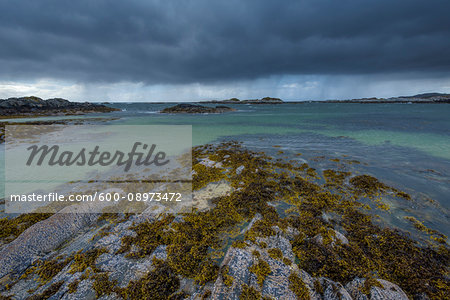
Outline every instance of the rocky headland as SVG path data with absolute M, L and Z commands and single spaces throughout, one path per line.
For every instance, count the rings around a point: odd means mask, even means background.
M 68 100 L 60 98 L 56 98 L 44 100 L 38 97 L 31 96 L 29 97 L 0 99 L 0 117 L 4 118 L 23 117 L 48 116 L 59 115 L 77 115 L 98 112 L 110 112 L 118 110 L 104 105 L 86 102 L 72 102 Z
M 170 107 L 166 108 L 161 111 L 161 113 L 180 114 L 188 113 L 189 114 L 215 113 L 222 113 L 227 112 L 236 111 L 235 109 L 225 106 L 219 106 L 211 107 L 200 105 L 191 104 L 183 103 L 184 104 L 180 104 Z

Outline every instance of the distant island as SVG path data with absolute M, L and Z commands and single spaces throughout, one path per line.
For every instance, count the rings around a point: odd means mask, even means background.
M 450 94 L 436 93 L 426 93 L 422 94 L 418 94 L 413 96 L 403 96 L 387 98 L 378 98 L 374 97 L 370 98 L 364 98 L 344 100 L 336 100 L 314 101 L 306 101 L 309 102 L 334 103 L 450 103 Z
M 79 115 L 96 112 L 110 112 L 120 110 L 115 108 L 110 107 L 100 104 L 96 104 L 88 102 L 71 102 L 68 100 L 60 98 L 55 98 L 44 100 L 38 97 L 32 96 L 27 97 L 13 98 L 4 99 L 0 99 L 0 118 L 34 117 L 41 116 L 68 115 Z
M 185 104 L 180 104 L 170 107 L 166 108 L 161 111 L 161 113 L 179 113 L 177 114 L 186 113 L 196 114 L 201 113 L 223 113 L 225 112 L 236 111 L 235 109 L 225 106 L 208 107 L 206 106 L 190 104 L 184 103 Z
M 224 100 L 213 100 L 201 101 L 198 103 L 206 103 L 243 104 L 267 104 L 298 103 L 312 103 L 310 102 L 319 103 L 450 103 L 450 94 L 438 93 L 425 93 L 411 96 L 402 96 L 386 98 L 379 98 L 375 97 L 365 98 L 361 98 L 338 100 L 313 100 L 291 101 L 284 101 L 280 98 L 266 97 L 258 99 L 241 100 L 237 98 L 232 98 Z
M 241 100 L 237 98 L 232 98 L 224 100 L 216 100 L 202 101 L 199 103 L 219 103 L 240 104 L 277 104 L 284 103 L 284 101 L 279 98 L 267 97 L 263 97 L 265 98 L 257 99 Z

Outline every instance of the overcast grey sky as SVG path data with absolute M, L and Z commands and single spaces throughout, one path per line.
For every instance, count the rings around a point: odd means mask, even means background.
M 0 98 L 33 94 L 44 98 L 61 97 L 81 101 L 177 101 L 274 96 L 289 100 L 326 99 L 405 95 L 431 91 L 450 92 L 450 0 L 283 0 L 237 0 L 217 1 L 207 0 L 149 1 L 44 0 L 16 1 L 0 0 Z

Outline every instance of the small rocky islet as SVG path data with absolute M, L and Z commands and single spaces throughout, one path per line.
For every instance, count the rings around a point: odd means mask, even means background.
M 184 103 L 182 104 L 178 104 L 174 106 L 166 108 L 160 111 L 162 112 L 160 113 L 177 114 L 196 114 L 215 113 L 213 114 L 227 112 L 236 111 L 236 109 L 221 105 L 220 106 L 210 107 L 201 105 Z
M 211 106 L 207 106 L 198 104 L 182 103 L 174 106 L 168 107 L 160 111 L 160 113 L 177 114 L 215 114 L 236 111 L 236 109 L 223 105 Z M 206 104 L 277 104 L 284 103 L 281 99 L 269 97 L 265 97 L 261 99 L 245 100 L 240 100 L 236 98 L 233 98 L 225 100 L 218 100 L 204 101 L 199 103 Z
M 307 164 L 279 159 L 248 150 L 236 142 L 213 145 L 204 145 L 193 148 L 193 185 L 194 207 L 192 211 L 176 215 L 164 212 L 158 215 L 140 214 L 98 214 L 82 213 L 60 214 L 31 214 L 0 220 L 2 246 L 0 250 L 0 282 L 2 298 L 9 299 L 266 299 L 446 299 L 450 293 L 448 276 L 449 250 L 445 236 L 427 227 L 413 217 L 409 219 L 417 230 L 425 232 L 430 239 L 421 243 L 410 238 L 405 232 L 376 225 L 371 209 L 389 209 L 383 202 L 383 196 L 397 197 L 405 201 L 411 201 L 411 196 L 385 184 L 370 175 L 356 175 L 339 170 L 316 170 Z M 370 199 L 370 204 L 363 204 L 362 198 Z M 226 189 L 216 187 L 226 185 Z

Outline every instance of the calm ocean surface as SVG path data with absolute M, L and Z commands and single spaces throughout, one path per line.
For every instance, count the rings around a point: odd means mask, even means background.
M 349 170 L 357 174 L 367 173 L 378 178 L 387 184 L 409 193 L 413 197 L 412 201 L 390 200 L 391 210 L 387 212 L 375 210 L 374 214 L 380 215 L 383 222 L 415 233 L 411 226 L 403 217 L 414 216 L 423 221 L 427 226 L 440 231 L 448 236 L 450 232 L 449 212 L 450 208 L 450 104 L 347 104 L 317 103 L 266 105 L 227 105 L 235 108 L 239 111 L 222 114 L 190 115 L 165 115 L 157 112 L 173 104 L 132 103 L 122 104 L 111 104 L 123 111 L 107 114 L 112 117 L 121 117 L 109 123 L 130 125 L 149 124 L 193 125 L 193 145 L 232 140 L 242 141 L 249 148 L 288 158 L 306 162 L 318 170 L 330 168 Z M 79 118 L 104 117 L 104 114 L 93 114 Z M 351 160 L 361 162 L 351 164 L 345 163 Z M 44 119 L 60 119 L 63 117 L 53 117 Z M 281 150 L 285 153 L 277 154 Z

